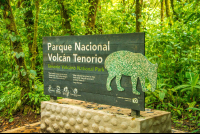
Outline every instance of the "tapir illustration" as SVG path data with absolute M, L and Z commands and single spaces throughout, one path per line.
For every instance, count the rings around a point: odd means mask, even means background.
M 106 87 L 108 91 L 111 91 L 112 90 L 110 86 L 111 81 L 116 75 L 116 81 L 117 89 L 120 91 L 124 91 L 124 88 L 121 87 L 120 82 L 122 75 L 131 76 L 132 88 L 132 90 L 133 94 L 140 95 L 140 91 L 139 93 L 136 89 L 137 80 L 138 76 L 141 82 L 142 90 L 144 92 L 148 90 L 145 87 L 145 78 L 148 78 L 150 82 L 152 91 L 156 91 L 155 90 L 157 83 L 157 72 L 158 64 L 152 64 L 143 54 L 139 53 L 134 53 L 129 51 L 121 50 L 123 51 L 118 51 L 114 52 L 107 56 L 107 57 L 104 64 L 106 69 L 108 70 L 109 75 L 107 78 L 107 82 Z

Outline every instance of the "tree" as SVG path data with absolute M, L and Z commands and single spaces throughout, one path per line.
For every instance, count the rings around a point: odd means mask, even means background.
M 63 0 L 58 0 L 59 5 L 60 3 L 61 8 L 60 12 L 62 19 L 63 34 L 63 35 L 67 34 L 72 35 L 74 35 L 73 31 L 71 30 L 71 26 L 70 22 L 71 24 L 71 19 L 68 8 L 66 4 L 65 5 Z
M 136 8 L 135 6 L 136 10 L 135 8 L 136 20 L 136 32 L 140 32 L 141 22 L 141 18 L 140 20 L 141 16 L 141 12 L 143 1 L 144 0 L 141 0 L 141 2 L 138 0 L 136 0 Z
M 164 14 L 164 0 L 161 0 L 161 26 L 163 26 Z M 163 28 L 162 27 L 162 29 L 163 29 Z
M 175 14 L 175 20 L 176 20 L 180 19 L 178 18 L 178 14 L 175 12 L 174 5 L 174 0 L 170 0 L 173 13 L 174 16 Z
M 29 53 L 30 51 L 29 56 L 32 57 L 32 46 L 33 42 L 34 28 L 33 30 L 34 26 L 33 13 L 31 7 L 31 1 L 29 0 L 25 0 L 17 2 L 21 4 L 23 1 L 22 7 L 27 9 L 26 11 L 25 9 L 24 17 L 24 21 L 27 31 L 28 34 L 27 35 L 28 43 Z
M 32 56 L 32 60 L 31 58 L 32 62 L 31 61 L 32 65 L 31 66 L 32 70 L 35 70 L 36 59 L 37 53 L 36 49 L 37 47 L 37 36 L 38 32 L 37 34 L 38 28 L 38 22 L 39 8 L 39 1 L 41 0 L 35 0 L 35 4 L 36 12 L 34 26 L 34 34 L 33 43 L 31 51 L 33 55 Z
M 166 15 L 169 20 L 170 27 L 172 24 L 171 16 L 170 9 L 169 0 L 165 0 L 166 11 Z
M 95 22 L 97 9 L 99 1 L 100 0 L 88 0 L 88 1 L 90 4 L 89 10 L 88 17 L 86 25 L 87 29 L 86 35 L 91 34 L 92 34 L 92 30 L 93 32 L 95 28 Z
M 10 0 L 5 0 L 7 1 L 0 1 L 0 5 L 3 6 L 4 10 L 3 11 L 3 17 L 6 23 L 6 29 L 10 32 L 8 33 L 15 35 L 12 37 L 11 35 L 11 42 L 14 52 L 14 58 L 16 62 L 18 69 L 19 73 L 20 87 L 22 88 L 21 93 L 21 101 L 23 105 L 26 101 L 26 98 L 25 100 L 24 95 L 28 93 L 30 91 L 29 80 L 28 74 L 27 71 L 26 64 L 22 47 L 22 45 L 19 39 L 15 38 L 20 35 L 19 34 L 17 29 L 14 17 L 10 3 Z
M 98 30 L 98 33 L 101 34 L 103 34 L 103 30 L 102 19 L 102 13 L 101 9 L 102 11 L 101 7 L 101 3 L 100 2 L 98 10 L 99 12 L 99 16 L 97 17 L 98 21 L 98 27 L 97 24 L 95 28 L 99 29 Z

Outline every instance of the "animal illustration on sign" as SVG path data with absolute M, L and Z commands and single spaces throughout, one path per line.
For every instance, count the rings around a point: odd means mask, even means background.
M 156 91 L 155 90 L 157 83 L 157 72 L 158 64 L 152 64 L 143 54 L 139 53 L 134 53 L 129 51 L 121 50 L 123 51 L 118 51 L 114 52 L 107 56 L 107 57 L 104 64 L 106 69 L 107 69 L 109 74 L 107 78 L 107 82 L 106 86 L 108 91 L 110 91 L 112 90 L 110 86 L 111 81 L 116 75 L 116 81 L 117 89 L 120 91 L 124 91 L 124 88 L 121 87 L 120 82 L 122 75 L 131 76 L 132 88 L 132 90 L 133 94 L 140 95 L 140 91 L 139 93 L 136 89 L 137 79 L 139 76 L 141 83 L 143 93 L 144 92 L 148 90 L 145 87 L 145 78 L 148 78 L 150 82 L 152 91 Z

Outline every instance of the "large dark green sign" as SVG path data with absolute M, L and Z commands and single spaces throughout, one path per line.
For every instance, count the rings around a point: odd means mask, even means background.
M 156 71 L 153 66 L 157 66 L 152 64 L 144 57 L 145 51 L 145 33 L 130 33 L 126 34 L 95 35 L 79 36 L 65 36 L 43 37 L 43 54 L 44 76 L 44 93 L 47 95 L 70 98 L 104 104 L 144 111 L 145 107 L 144 105 L 145 97 L 144 91 L 146 91 L 144 84 L 144 78 L 146 77 L 151 78 L 148 73 L 148 68 L 152 68 L 149 72 Z

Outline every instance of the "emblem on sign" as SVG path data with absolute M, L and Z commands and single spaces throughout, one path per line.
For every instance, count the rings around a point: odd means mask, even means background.
M 49 85 L 48 90 L 49 93 L 55 92 L 52 87 L 53 86 Z
M 61 86 L 57 86 L 56 89 L 56 94 L 61 94 L 60 87 Z
M 69 94 L 69 91 L 67 86 L 65 87 L 64 87 L 63 91 L 63 95 L 66 95 L 68 98 Z
M 138 103 L 138 99 L 137 98 L 133 98 L 132 101 L 132 103 Z
M 117 51 L 112 53 L 106 58 L 105 63 L 105 67 L 108 71 L 109 75 L 107 78 L 107 81 L 106 86 L 108 91 L 110 91 L 112 90 L 110 86 L 111 81 L 116 75 L 116 81 L 117 89 L 120 91 L 124 91 L 124 88 L 121 87 L 120 82 L 122 75 L 131 76 L 132 88 L 132 90 L 133 94 L 138 95 L 141 93 L 136 90 L 137 80 L 138 76 L 140 79 L 143 93 L 144 92 L 148 90 L 145 87 L 145 78 L 148 78 L 150 82 L 152 89 L 150 90 L 155 91 L 157 83 L 157 72 L 158 64 L 152 64 L 145 56 L 140 53 L 134 53 L 129 51 L 125 51 L 121 50 L 123 51 Z

